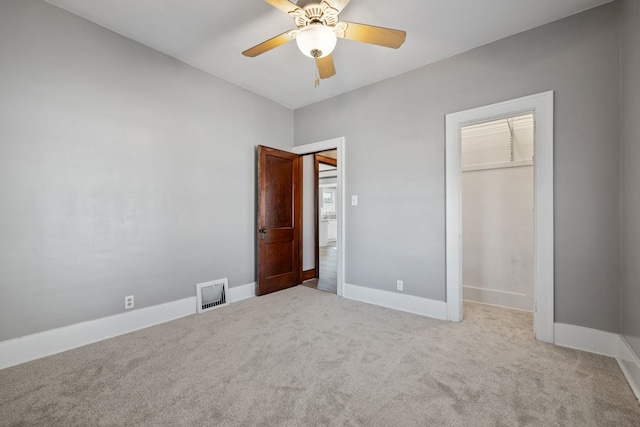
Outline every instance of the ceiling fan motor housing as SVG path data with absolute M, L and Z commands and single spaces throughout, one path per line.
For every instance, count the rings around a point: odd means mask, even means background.
M 314 23 L 318 23 L 332 27 L 336 25 L 338 21 L 338 11 L 332 8 L 328 3 L 323 1 L 321 4 L 310 4 L 297 10 L 295 14 L 295 22 L 299 29 Z

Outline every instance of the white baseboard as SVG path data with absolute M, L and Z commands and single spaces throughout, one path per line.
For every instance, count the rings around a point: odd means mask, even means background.
M 0 342 L 0 369 L 12 366 L 117 336 L 193 314 L 196 312 L 196 296 L 180 300 L 145 308 L 135 310 L 99 319 L 83 322 L 6 341 Z
M 83 322 L 6 341 L 0 342 L 0 369 L 16 365 L 124 334 L 183 317 L 196 313 L 196 296 L 145 308 L 129 311 L 119 314 L 99 319 Z M 233 303 L 256 296 L 255 283 L 229 288 L 229 301 Z
M 256 282 L 250 284 L 229 288 L 229 299 L 230 303 L 235 303 L 247 299 L 251 298 L 256 297 Z
M 465 285 L 463 288 L 463 299 L 466 300 L 490 305 L 528 311 L 533 311 L 533 300 L 532 296 L 520 293 L 511 292 Z
M 619 365 L 623 373 L 634 393 L 636 398 L 640 400 L 640 360 L 628 344 L 626 340 L 622 335 L 579 326 L 556 323 L 554 326 L 554 344 L 561 346 L 576 349 L 616 358 Z
M 447 320 L 447 306 L 446 302 L 439 301 L 392 292 L 374 289 L 345 283 L 344 286 L 343 296 L 346 298 L 389 308 L 421 315 L 443 320 Z
M 580 350 L 611 357 L 618 357 L 618 344 L 619 334 L 568 324 L 554 323 L 554 344 L 561 346 Z
M 619 365 L 637 398 L 640 399 L 640 360 L 628 343 L 624 336 L 620 335 L 617 360 Z

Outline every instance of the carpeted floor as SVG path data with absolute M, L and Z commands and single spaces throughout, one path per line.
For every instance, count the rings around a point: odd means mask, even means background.
M 247 300 L 204 314 L 192 316 L 0 371 L 0 426 L 185 426 L 206 425 L 313 426 L 317 425 L 372 426 L 640 426 L 640 407 L 614 359 L 540 343 L 531 338 L 532 317 L 527 313 L 474 304 L 466 305 L 464 323 L 449 323 L 344 299 L 332 294 L 299 286 L 282 292 Z

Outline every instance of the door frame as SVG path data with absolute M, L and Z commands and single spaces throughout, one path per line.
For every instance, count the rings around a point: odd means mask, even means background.
M 337 295 L 343 296 L 345 279 L 345 248 L 346 244 L 344 220 L 345 216 L 345 193 L 345 148 L 346 142 L 344 137 L 343 137 L 295 146 L 292 149 L 293 153 L 301 155 L 316 153 L 324 151 L 337 149 L 337 202 L 338 206 L 336 211 L 337 215 L 338 237 L 336 246 L 337 250 Z
M 554 91 L 549 91 L 537 94 L 446 115 L 446 137 L 445 141 L 446 159 L 446 274 L 447 318 L 451 321 L 461 321 L 463 317 L 462 298 L 462 211 L 461 128 L 468 125 L 495 120 L 521 114 L 534 113 L 534 326 L 534 335 L 539 341 L 554 343 L 554 280 L 553 165 Z

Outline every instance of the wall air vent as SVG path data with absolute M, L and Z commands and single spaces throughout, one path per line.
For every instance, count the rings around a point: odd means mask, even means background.
M 204 283 L 197 284 L 197 312 L 200 313 L 228 305 L 228 279 L 226 278 Z

